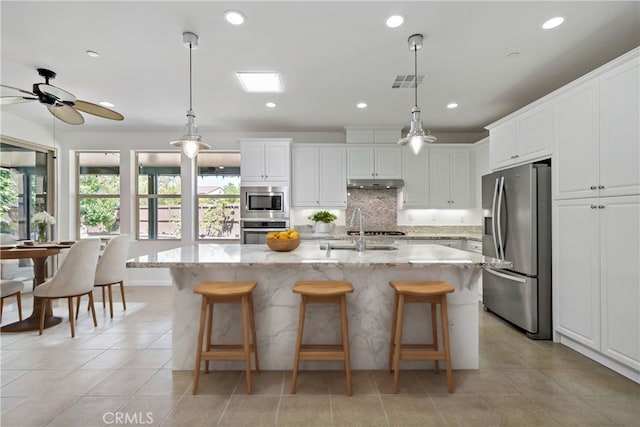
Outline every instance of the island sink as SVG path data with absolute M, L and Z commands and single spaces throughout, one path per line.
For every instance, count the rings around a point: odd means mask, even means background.
M 351 244 L 347 243 L 330 243 L 330 250 L 352 250 L 354 251 L 358 249 L 356 245 L 352 243 Z M 378 244 L 366 244 L 364 250 L 384 250 L 386 251 L 395 250 L 399 249 L 397 247 L 392 245 Z M 327 246 L 327 243 L 320 243 L 320 250 L 326 250 Z

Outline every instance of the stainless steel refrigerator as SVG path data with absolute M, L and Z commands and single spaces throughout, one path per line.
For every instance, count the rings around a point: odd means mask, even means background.
M 504 270 L 484 269 L 483 274 L 483 303 L 486 308 L 522 329 L 531 339 L 551 339 L 552 330 L 551 305 L 551 166 L 542 163 L 523 165 L 482 176 L 483 240 L 483 254 L 489 256 L 513 262 L 513 268 Z

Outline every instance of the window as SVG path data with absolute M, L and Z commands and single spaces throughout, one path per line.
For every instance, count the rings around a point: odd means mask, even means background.
M 137 184 L 138 238 L 142 240 L 173 239 L 181 239 L 181 201 L 180 152 L 170 152 L 160 153 L 142 152 L 137 154 L 137 167 L 138 175 Z
M 80 238 L 93 237 L 105 237 L 120 234 L 120 155 L 116 152 L 81 152 L 77 154 L 78 176 L 77 186 L 78 202 L 78 228 L 77 232 Z
M 219 153 L 204 152 L 197 156 L 197 209 L 198 239 L 206 240 L 211 239 L 240 239 L 240 153 L 235 152 Z
M 37 231 L 30 220 L 35 213 L 45 210 L 55 216 L 52 203 L 53 198 L 52 190 L 53 164 L 51 160 L 52 152 L 9 137 L 2 137 L 0 144 L 0 233 L 12 235 L 16 240 L 25 239 L 35 239 Z

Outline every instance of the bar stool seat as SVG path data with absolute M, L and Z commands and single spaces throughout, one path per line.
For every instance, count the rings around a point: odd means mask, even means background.
M 453 382 L 449 339 L 446 294 L 455 290 L 449 283 L 442 281 L 391 281 L 390 285 L 395 291 L 394 306 L 392 320 L 388 371 L 394 371 L 393 393 L 397 393 L 398 389 L 399 369 L 399 360 L 433 360 L 435 365 L 435 371 L 439 372 L 438 360 L 444 360 L 446 365 L 448 389 L 449 393 L 453 392 Z M 408 303 L 427 303 L 431 305 L 432 344 L 402 344 L 402 337 L 404 317 L 404 306 Z M 437 326 L 437 305 L 440 305 L 442 336 L 444 349 L 439 350 Z
M 299 360 L 328 361 L 344 361 L 346 379 L 347 395 L 352 395 L 349 343 L 348 322 L 346 303 L 346 294 L 354 292 L 350 282 L 346 281 L 299 281 L 294 284 L 293 292 L 301 295 L 301 300 L 299 318 L 299 325 L 296 344 L 294 365 L 291 389 L 291 394 L 295 394 L 299 365 Z M 332 303 L 340 305 L 341 321 L 341 344 L 302 344 L 306 309 L 306 305 L 313 303 Z
M 257 282 L 209 281 L 198 284 L 194 289 L 194 293 L 202 295 L 199 333 L 196 352 L 194 375 L 194 383 L 192 393 L 197 394 L 201 362 L 205 360 L 205 373 L 209 373 L 209 361 L 222 361 L 226 360 L 245 361 L 245 369 L 247 385 L 247 393 L 251 395 L 251 353 L 254 354 L 256 372 L 259 372 L 259 363 L 252 293 L 256 286 Z M 213 323 L 213 307 L 217 303 L 241 305 L 242 317 L 243 344 L 212 344 L 211 339 Z M 204 338 L 205 332 L 205 316 L 207 325 L 206 332 L 206 343 Z

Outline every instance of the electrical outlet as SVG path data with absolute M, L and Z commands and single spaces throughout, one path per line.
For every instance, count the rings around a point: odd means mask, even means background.
M 432 216 L 431 221 L 435 222 L 436 220 L 436 216 L 434 216 L 436 215 Z

